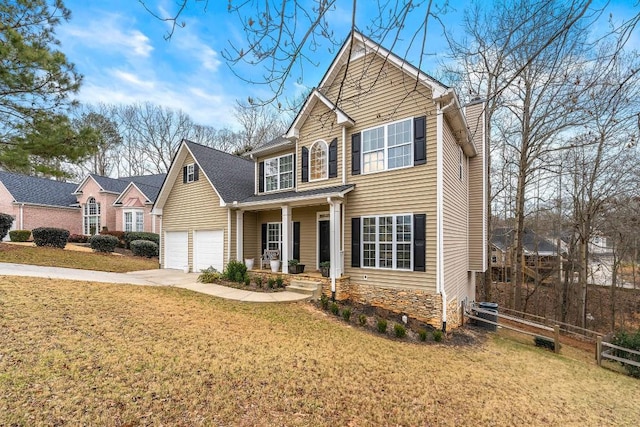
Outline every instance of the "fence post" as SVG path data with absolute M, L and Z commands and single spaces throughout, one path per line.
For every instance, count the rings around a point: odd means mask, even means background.
M 554 325 L 554 352 L 559 354 L 560 350 L 559 329 L 559 325 Z
M 601 352 L 602 354 L 602 337 L 598 335 L 597 338 L 596 354 L 596 358 L 598 366 L 601 366 L 602 357 Z

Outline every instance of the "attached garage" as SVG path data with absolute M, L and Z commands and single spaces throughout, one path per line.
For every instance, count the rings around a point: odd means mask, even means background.
M 164 256 L 164 268 L 173 269 L 183 269 L 189 265 L 188 254 L 188 231 L 165 231 Z
M 198 272 L 212 266 L 219 272 L 223 271 L 224 236 L 223 230 L 196 230 L 194 233 L 194 262 L 193 271 Z

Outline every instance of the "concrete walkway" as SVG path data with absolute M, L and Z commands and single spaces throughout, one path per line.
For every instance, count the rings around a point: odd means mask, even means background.
M 247 291 L 214 284 L 197 283 L 198 273 L 185 273 L 179 270 L 158 269 L 124 273 L 116 273 L 56 267 L 51 267 L 6 263 L 0 263 L 0 276 L 20 276 L 111 283 L 156 286 L 170 286 L 177 287 L 230 300 L 249 302 L 294 302 L 308 299 L 309 295 L 286 291 L 268 293 Z

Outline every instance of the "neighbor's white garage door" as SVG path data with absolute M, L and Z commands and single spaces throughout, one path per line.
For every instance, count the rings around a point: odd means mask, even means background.
M 164 268 L 175 269 L 182 269 L 188 265 L 188 232 L 184 231 L 165 231 L 164 258 Z
M 194 232 L 194 271 L 198 272 L 212 266 L 219 272 L 223 272 L 224 235 L 223 230 L 210 231 L 198 230 Z

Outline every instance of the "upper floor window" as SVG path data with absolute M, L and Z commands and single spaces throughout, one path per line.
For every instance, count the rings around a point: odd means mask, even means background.
M 190 164 L 186 166 L 186 182 L 194 182 L 195 180 L 195 171 L 194 164 Z
M 413 119 L 407 119 L 401 121 L 362 131 L 362 164 L 364 173 L 369 173 L 392 169 L 400 168 L 409 166 L 413 164 L 412 154 L 413 152 Z
M 310 159 L 310 181 L 319 180 L 328 178 L 328 147 L 325 141 L 320 140 L 315 142 L 311 148 L 309 155 Z
M 264 176 L 265 182 L 265 187 L 266 191 L 271 191 L 292 188 L 293 186 L 293 154 L 290 154 L 265 160 L 264 164 L 265 168 L 265 172 Z

